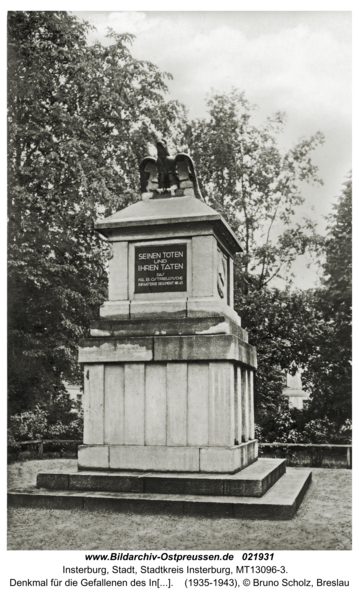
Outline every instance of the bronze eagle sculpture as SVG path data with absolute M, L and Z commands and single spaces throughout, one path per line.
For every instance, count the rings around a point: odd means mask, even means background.
M 157 140 L 157 160 L 152 157 L 147 157 L 142 160 L 140 164 L 141 194 L 148 192 L 161 193 L 179 189 L 180 190 L 193 189 L 194 194 L 197 199 L 204 201 L 198 183 L 197 176 L 194 164 L 190 156 L 185 153 L 178 153 L 175 157 L 171 157 L 168 150 L 166 139 Z

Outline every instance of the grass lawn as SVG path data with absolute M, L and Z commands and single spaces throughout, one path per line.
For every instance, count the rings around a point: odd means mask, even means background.
M 295 517 L 289 521 L 247 520 L 227 518 L 203 518 L 187 516 L 173 516 L 133 515 L 101 511 L 26 509 L 8 508 L 8 550 L 136 550 L 140 549 L 195 550 L 351 550 L 351 471 L 344 469 L 330 469 L 312 468 L 312 483 Z M 73 459 L 53 459 L 11 463 L 8 470 L 8 488 L 24 488 L 35 484 L 37 472 L 64 469 L 77 471 L 77 461 Z

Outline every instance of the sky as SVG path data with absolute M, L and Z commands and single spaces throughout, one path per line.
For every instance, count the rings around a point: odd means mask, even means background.
M 187 106 L 190 118 L 206 118 L 206 97 L 212 89 L 227 93 L 233 86 L 246 93 L 247 100 L 257 105 L 256 120 L 259 125 L 268 116 L 278 111 L 287 113 L 287 124 L 280 140 L 283 150 L 291 147 L 302 136 L 309 136 L 320 130 L 325 136 L 325 144 L 313 153 L 313 162 L 319 166 L 319 173 L 324 182 L 321 187 L 303 186 L 306 203 L 299 210 L 296 219 L 309 217 L 317 221 L 319 233 L 324 234 L 327 224 L 325 220 L 341 190 L 343 182 L 351 167 L 351 13 L 347 11 L 222 11 L 186 11 L 180 12 L 148 11 L 72 11 L 75 15 L 92 23 L 97 29 L 89 37 L 90 43 L 96 39 L 105 44 L 109 43 L 105 38 L 108 26 L 119 33 L 126 32 L 136 34 L 131 53 L 137 58 L 151 61 L 161 70 L 172 74 L 173 80 L 169 82 L 169 98 L 177 99 Z M 299 259 L 295 264 L 296 286 L 303 288 L 313 287 L 317 278 L 316 268 L 306 269 L 307 259 Z

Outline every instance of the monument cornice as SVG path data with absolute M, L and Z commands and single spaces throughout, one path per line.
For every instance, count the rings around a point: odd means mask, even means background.
M 145 228 L 168 227 L 177 228 L 181 234 L 185 228 L 192 224 L 205 224 L 212 227 L 215 234 L 233 254 L 243 251 L 239 241 L 232 229 L 219 213 L 201 201 L 191 196 L 161 199 L 145 200 L 140 201 L 102 220 L 98 220 L 94 228 L 107 237 L 112 237 L 117 234 L 124 240 L 138 229 Z

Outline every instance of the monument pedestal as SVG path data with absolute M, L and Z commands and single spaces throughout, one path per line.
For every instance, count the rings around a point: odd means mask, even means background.
M 255 349 L 233 332 L 245 337 L 245 332 L 236 324 L 224 317 L 213 319 L 200 318 L 181 320 L 153 321 L 135 324 L 123 321 L 95 322 L 92 330 L 96 336 L 81 341 L 79 360 L 84 363 L 85 398 L 84 415 L 85 420 L 84 445 L 79 448 L 78 462 L 80 470 L 88 469 L 218 473 L 235 473 L 258 459 L 258 448 L 254 435 L 253 370 L 256 365 Z M 228 333 L 210 334 L 214 330 Z M 197 334 L 186 335 L 196 329 Z

